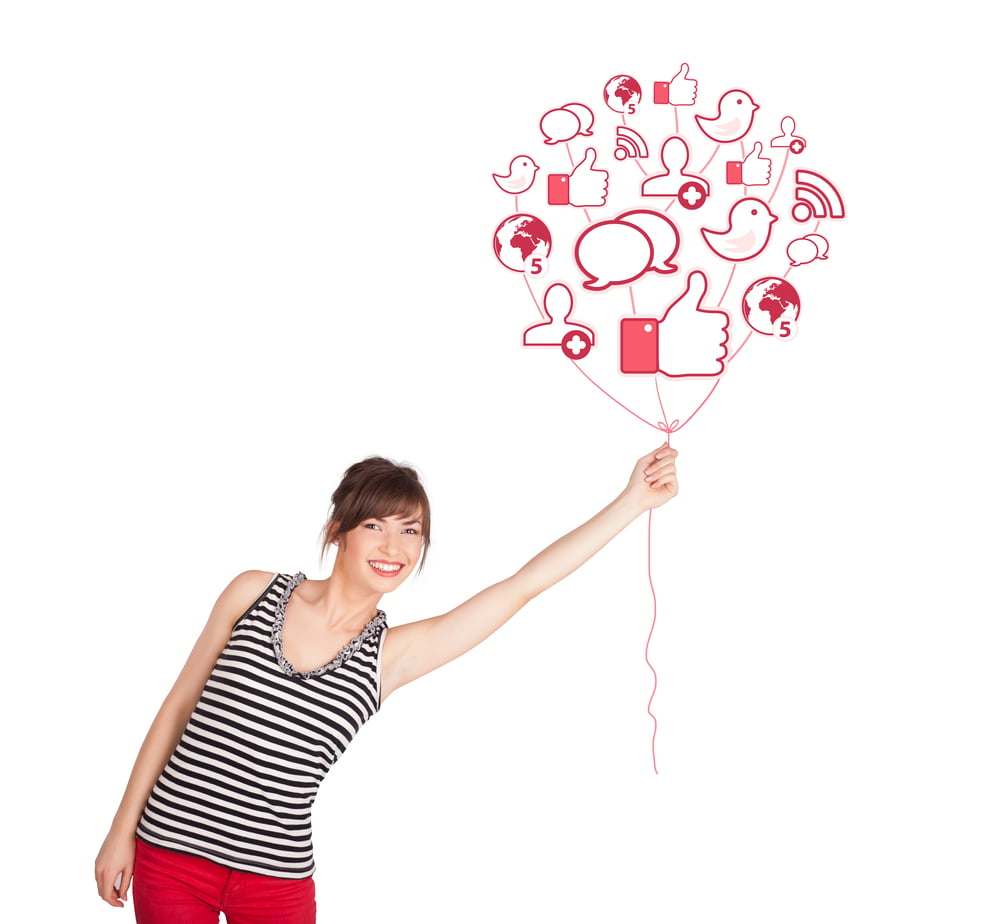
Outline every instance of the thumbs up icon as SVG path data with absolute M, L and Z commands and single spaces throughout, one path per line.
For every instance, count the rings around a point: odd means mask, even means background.
M 668 306 L 662 318 L 629 317 L 622 319 L 620 327 L 620 370 L 626 374 L 651 374 L 660 372 L 670 377 L 702 376 L 711 377 L 723 374 L 727 349 L 729 316 L 724 310 L 702 308 L 701 304 L 707 291 L 707 277 L 700 271 L 692 271 L 688 276 L 685 291 Z
M 698 84 L 696 80 L 689 78 L 689 67 L 687 63 L 682 63 L 678 71 L 670 81 L 660 81 L 654 83 L 654 103 L 658 104 L 683 105 L 693 105 L 696 99 Z
M 597 151 L 589 146 L 582 161 L 575 166 L 572 175 L 548 175 L 548 205 L 572 205 L 576 207 L 599 207 L 605 204 L 608 191 L 608 171 L 596 168 Z
M 766 186 L 769 182 L 772 163 L 770 158 L 763 157 L 763 147 L 761 142 L 756 142 L 752 151 L 743 161 L 731 161 L 726 163 L 727 173 L 727 185 Z

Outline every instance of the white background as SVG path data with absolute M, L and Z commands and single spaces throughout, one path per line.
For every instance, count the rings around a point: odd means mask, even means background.
M 992 407 L 997 298 L 987 269 L 995 258 L 995 70 L 983 25 L 954 3 L 931 23 L 869 3 L 847 11 L 780 3 L 691 5 L 453 4 L 187 3 L 5 3 L 0 19 L 0 292 L 4 439 L 3 562 L 6 573 L 4 704 L 5 886 L 28 920 L 106 921 L 117 914 L 96 899 L 91 867 L 145 731 L 221 587 L 244 568 L 319 571 L 317 539 L 329 494 L 348 463 L 374 452 L 417 464 L 434 501 L 434 540 L 425 574 L 384 604 L 394 622 L 437 613 L 506 573 L 615 495 L 635 460 L 658 436 L 602 397 L 561 357 L 517 345 L 534 312 L 521 281 L 492 258 L 488 236 L 511 207 L 489 176 L 537 140 L 537 120 L 546 109 L 598 92 L 612 74 L 669 80 L 682 60 L 710 87 L 747 86 L 771 118 L 793 111 L 849 207 L 792 344 L 751 343 L 698 417 L 679 435 L 682 495 L 653 518 L 653 574 L 660 608 L 649 655 L 659 674 L 656 776 L 651 765 L 650 674 L 642 655 L 652 616 L 644 523 L 637 523 L 581 572 L 534 603 L 485 646 L 392 698 L 330 775 L 316 808 L 320 920 L 798 922 L 997 921 L 997 655 Z

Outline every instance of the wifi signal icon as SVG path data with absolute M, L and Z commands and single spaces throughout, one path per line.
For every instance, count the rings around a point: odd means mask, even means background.
M 822 218 L 841 219 L 845 217 L 845 209 L 843 200 L 838 190 L 828 179 L 813 171 L 798 168 L 795 178 L 795 194 L 796 200 L 791 211 L 792 218 L 799 222 L 805 222 L 813 218 Z
M 635 158 L 647 158 L 649 153 L 646 142 L 638 132 L 625 126 L 618 126 L 614 156 L 616 160 L 622 161 L 630 157 Z

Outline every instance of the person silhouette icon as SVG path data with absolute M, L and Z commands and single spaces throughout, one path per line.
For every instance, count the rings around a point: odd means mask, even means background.
M 565 355 L 571 359 L 580 359 L 587 355 L 595 342 L 594 331 L 585 325 L 570 322 L 574 302 L 572 290 L 563 283 L 556 283 L 548 287 L 543 298 L 543 310 L 548 320 L 525 328 L 522 338 L 522 344 L 527 347 L 560 347 Z
M 795 130 L 795 121 L 793 117 L 786 116 L 781 119 L 780 125 L 781 135 L 771 139 L 770 144 L 772 148 L 788 148 L 792 153 L 797 154 L 802 152 L 805 148 L 806 144 L 805 139 L 794 134 Z
M 700 208 L 710 195 L 710 183 L 702 177 L 687 171 L 689 156 L 689 149 L 684 139 L 678 136 L 670 136 L 663 142 L 660 155 L 664 173 L 650 176 L 642 183 L 641 192 L 642 197 L 676 197 L 685 208 L 692 209 Z

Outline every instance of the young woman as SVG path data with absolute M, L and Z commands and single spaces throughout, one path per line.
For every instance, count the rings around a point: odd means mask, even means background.
M 678 491 L 674 450 L 665 445 L 638 460 L 624 491 L 598 514 L 536 555 L 520 570 L 441 616 L 388 628 L 378 605 L 383 594 L 396 589 L 422 562 L 430 541 L 430 507 L 415 471 L 375 457 L 352 465 L 333 495 L 325 542 L 338 548 L 332 573 L 324 580 L 253 571 L 241 574 L 223 591 L 178 678 L 159 711 L 140 750 L 117 813 L 94 866 L 99 896 L 120 908 L 135 877 L 134 904 L 138 923 L 218 921 L 222 910 L 230 924 L 315 922 L 310 811 L 319 783 L 360 727 L 396 689 L 461 655 L 483 641 L 530 600 L 578 568 L 639 515 L 672 499 Z

